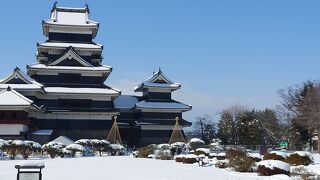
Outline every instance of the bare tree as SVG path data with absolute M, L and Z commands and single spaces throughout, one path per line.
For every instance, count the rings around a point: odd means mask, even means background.
M 201 138 L 205 143 L 209 143 L 216 135 L 216 125 L 213 121 L 211 116 L 209 115 L 203 115 L 205 116 L 200 116 L 196 118 L 196 122 L 195 122 L 193 127 L 192 136 Z
M 279 91 L 279 94 L 283 101 L 282 108 L 277 111 L 283 113 L 278 113 L 284 120 L 283 122 L 290 120 L 291 122 L 286 124 L 291 124 L 291 128 L 285 132 L 289 132 L 285 136 L 290 138 L 292 143 L 298 145 L 303 143 L 309 141 L 310 146 L 311 148 L 312 143 L 311 139 L 313 130 L 311 124 L 316 123 L 313 121 L 318 121 L 314 118 L 316 117 L 317 101 L 315 98 L 317 94 L 316 92 L 319 86 L 319 82 L 315 81 L 308 81 L 298 85 L 284 89 Z
M 305 97 L 303 102 L 299 105 L 298 110 L 299 114 L 298 115 L 298 123 L 308 129 L 308 130 L 311 135 L 315 132 L 320 130 L 320 84 L 316 84 L 316 85 L 309 89 Z M 318 141 L 318 150 L 320 153 L 320 144 Z M 312 136 L 310 136 L 310 143 L 312 143 Z

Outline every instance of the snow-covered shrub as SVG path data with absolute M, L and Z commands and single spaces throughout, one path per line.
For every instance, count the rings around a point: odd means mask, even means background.
M 107 152 L 108 149 L 110 149 L 110 142 L 109 142 L 105 140 L 92 139 L 91 142 L 92 143 L 93 151 L 94 153 L 98 152 L 101 157 L 102 153 L 103 152 Z
M 84 155 L 85 149 L 86 148 L 79 144 L 71 144 L 67 146 L 66 145 L 65 149 L 71 151 L 71 157 L 75 157 L 76 153 L 79 152 L 83 155 Z
M 198 155 L 203 154 L 207 156 L 210 154 L 210 150 L 206 148 L 199 148 L 195 150 L 193 154 Z
M 198 138 L 192 138 L 191 140 L 190 138 L 189 144 L 193 150 L 195 150 L 199 148 L 204 148 L 205 146 L 205 145 L 204 141 Z
M 221 143 L 221 140 L 219 139 L 212 139 L 212 140 L 209 146 L 212 151 L 222 151 L 223 149 L 223 148 L 220 143 Z
M 109 151 L 112 156 L 118 155 L 116 156 L 123 155 L 126 153 L 124 146 L 123 146 L 119 144 L 110 144 L 110 148 Z
M 154 154 L 149 154 L 147 158 L 152 159 L 156 159 L 156 155 Z
M 6 140 L 0 139 L 0 150 L 2 150 L 4 145 L 8 144 L 8 142 Z
M 19 148 L 19 154 L 21 154 L 25 160 L 26 159 L 30 156 L 30 155 L 38 153 L 42 152 L 41 151 L 41 145 L 39 143 L 32 141 L 26 140 L 26 142 L 25 140 L 23 144 L 22 142 Z
M 225 160 L 226 158 L 226 153 L 222 152 L 223 153 L 218 153 L 216 157 L 218 161 L 219 160 Z
M 174 155 L 178 155 L 184 153 L 188 153 L 190 148 L 191 148 L 190 145 L 183 142 L 176 142 L 174 143 L 173 143 L 169 146 L 171 146 L 171 153 Z
M 209 157 L 208 155 L 209 159 L 213 159 L 213 158 L 217 157 L 217 153 L 209 153 Z
M 172 160 L 172 158 L 173 158 L 170 150 L 166 149 L 159 149 L 155 150 L 155 153 L 156 159 L 165 160 Z
M 132 154 L 134 158 L 138 158 L 138 153 L 140 152 L 136 151 L 132 151 L 134 152 Z
M 174 157 L 174 158 L 176 162 L 183 162 L 183 160 L 185 155 L 183 154 L 181 154 Z
M 187 154 L 189 155 L 185 155 L 183 159 L 183 163 L 186 164 L 192 164 L 198 162 L 198 156 L 193 154 Z
M 227 168 L 228 166 L 228 164 L 226 160 L 220 160 L 216 162 L 215 167 L 220 168 Z
M 157 149 L 157 145 L 153 144 L 151 144 L 145 147 L 140 148 L 136 151 L 138 151 L 138 158 L 148 158 L 148 155 L 153 154 L 156 149 Z
M 72 157 L 73 154 L 72 151 L 68 150 L 65 148 L 63 148 L 59 154 L 59 155 L 61 158 L 68 157 Z
M 290 165 L 282 161 L 278 160 L 264 160 L 257 163 L 257 173 L 260 175 L 265 176 L 269 176 L 277 174 L 281 174 L 290 175 Z
M 317 176 L 317 173 L 310 169 L 306 168 L 308 166 L 301 165 L 297 166 L 291 167 L 291 175 L 295 176 L 299 176 L 303 179 L 309 179 L 307 180 L 315 179 L 319 179 L 315 176 Z
M 284 152 L 278 151 L 273 151 L 266 153 L 263 158 L 263 160 L 277 160 L 284 161 L 287 156 L 288 155 Z
M 286 157 L 285 162 L 290 164 L 291 165 L 297 166 L 298 165 L 308 165 L 312 163 L 313 163 L 313 158 L 311 154 L 307 152 L 301 151 L 297 151 L 293 153 L 290 156 Z
M 18 154 L 22 152 L 23 149 L 26 144 L 24 141 L 20 140 L 8 140 L 10 141 L 6 141 L 8 142 L 2 146 L 3 150 L 8 154 L 10 159 L 14 159 Z
M 250 153 L 249 152 L 248 157 L 254 161 L 254 162 L 258 162 L 262 161 L 261 155 L 256 153 Z
M 92 145 L 91 140 L 87 139 L 80 139 L 76 141 L 75 140 L 74 144 L 78 144 L 84 147 L 85 149 L 84 153 L 83 151 L 83 156 L 93 156 L 94 154 Z
M 170 144 L 159 144 L 157 147 L 157 149 L 168 150 L 172 149 L 171 148 Z
M 47 154 L 50 155 L 51 158 L 53 158 L 59 155 L 62 155 L 62 150 L 65 146 L 65 145 L 59 142 L 50 142 L 48 143 L 43 145 L 42 147 L 42 151 Z

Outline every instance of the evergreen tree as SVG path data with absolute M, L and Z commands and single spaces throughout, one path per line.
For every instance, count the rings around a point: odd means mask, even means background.
M 233 120 L 233 117 L 231 113 L 227 111 L 223 111 L 221 114 L 220 120 L 218 124 L 218 131 L 217 135 L 218 137 L 222 142 L 222 144 L 227 144 L 232 145 L 230 144 L 235 144 L 235 133 L 234 128 L 235 128 Z
M 244 145 L 258 145 L 265 144 L 263 136 L 262 128 L 257 117 L 257 112 L 254 110 L 250 111 L 247 111 L 242 114 L 238 117 L 238 121 L 237 121 L 239 129 L 239 144 Z

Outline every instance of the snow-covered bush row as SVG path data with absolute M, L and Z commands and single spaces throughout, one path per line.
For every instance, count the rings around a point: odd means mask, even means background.
M 12 140 L 4 141 L 6 140 L 1 140 L 1 149 L 8 154 L 10 159 L 14 159 L 18 154 L 22 155 L 24 159 L 26 159 L 32 154 L 36 154 L 41 152 L 41 146 L 39 143 L 31 141 L 16 140 Z
M 189 144 L 187 144 L 183 142 L 174 142 L 176 143 L 168 144 L 161 144 L 157 145 L 155 144 L 151 144 L 147 146 L 139 148 L 135 153 L 135 157 L 142 158 L 148 158 L 149 155 L 153 154 L 155 157 L 155 159 L 167 160 L 171 160 L 176 155 L 182 154 L 186 154 L 188 153 L 190 148 Z
M 79 139 L 81 140 L 77 140 L 74 144 L 82 145 L 81 146 L 85 149 L 82 152 L 84 156 L 90 156 L 94 155 L 98 152 L 100 156 L 101 156 L 103 152 L 107 153 L 111 155 L 123 155 L 126 153 L 126 149 L 122 145 L 118 144 L 109 144 L 111 143 L 105 140 L 91 139 Z M 79 151 L 80 153 L 80 150 Z
M 279 151 L 272 151 L 264 155 L 263 159 L 266 160 L 278 160 L 283 161 L 290 164 L 291 165 L 297 166 L 298 165 L 308 165 L 314 162 L 312 155 L 310 153 L 303 151 L 297 151 L 293 153 L 290 154 L 290 155 L 285 152 Z
M 281 174 L 290 175 L 290 165 L 282 161 L 278 160 L 264 160 L 257 163 L 257 173 L 260 175 L 265 176 L 269 176 L 277 174 Z
M 199 159 L 197 155 L 193 154 L 188 154 L 184 156 L 183 159 L 183 163 L 186 164 L 192 164 L 198 162 L 198 158 Z

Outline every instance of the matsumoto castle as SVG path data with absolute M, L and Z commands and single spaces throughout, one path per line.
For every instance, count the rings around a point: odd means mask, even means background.
M 191 106 L 176 101 L 171 98 L 171 93 L 181 88 L 180 84 L 171 80 L 160 70 L 133 89 L 143 95 L 139 96 L 121 95 L 121 91 L 108 86 L 105 82 L 112 71 L 112 66 L 102 65 L 102 57 L 103 46 L 92 41 L 98 33 L 99 23 L 89 19 L 89 8 L 67 8 L 53 6 L 50 19 L 42 21 L 43 34 L 49 40 L 37 44 L 36 63 L 27 65 L 26 73 L 21 69 L 15 68 L 12 73 L 0 81 L 0 138 L 7 139 L 29 139 L 43 143 L 47 142 L 61 136 L 65 136 L 75 140 L 83 138 L 90 138 L 105 139 L 116 116 L 123 143 L 131 145 L 141 145 L 153 143 L 168 143 L 175 122 L 175 118 L 179 117 L 179 122 L 182 127 L 190 127 L 191 123 L 182 118 L 182 113 L 191 110 Z

